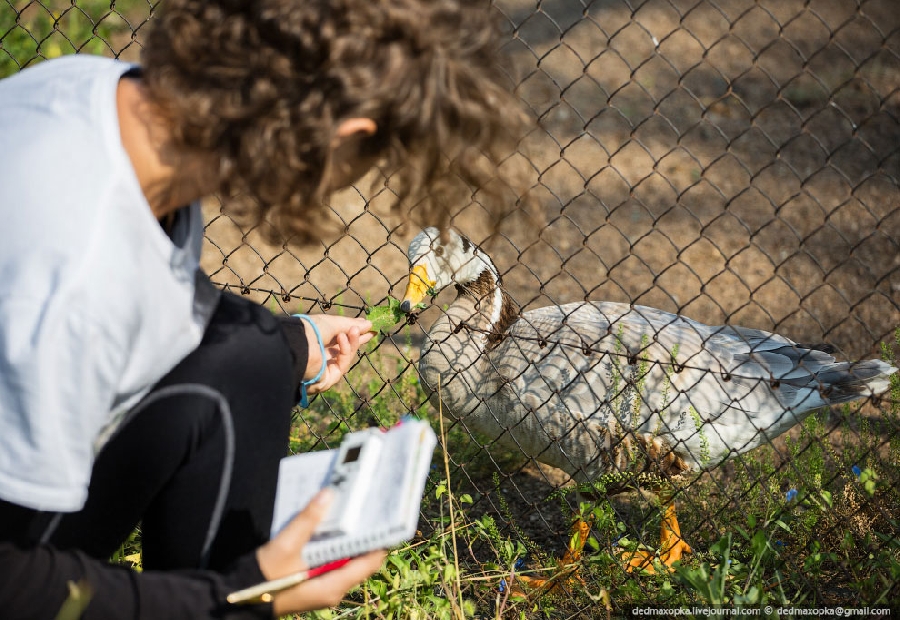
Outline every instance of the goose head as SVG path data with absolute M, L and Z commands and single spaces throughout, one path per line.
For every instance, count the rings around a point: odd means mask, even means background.
M 466 238 L 451 230 L 446 231 L 443 238 L 437 228 L 429 227 L 420 232 L 410 243 L 408 251 L 410 266 L 409 280 L 401 306 L 401 310 L 408 313 L 428 295 L 435 295 L 451 284 L 462 286 L 474 282 L 488 269 L 493 275 L 495 282 L 500 282 L 495 269 L 489 258 L 474 244 Z

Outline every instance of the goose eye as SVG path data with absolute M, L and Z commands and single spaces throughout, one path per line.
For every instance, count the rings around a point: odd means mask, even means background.
M 444 252 L 444 248 L 442 246 L 438 246 L 434 248 L 434 252 L 436 256 L 440 257 L 443 256 Z

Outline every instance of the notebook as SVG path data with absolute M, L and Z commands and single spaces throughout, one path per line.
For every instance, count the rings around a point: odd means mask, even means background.
M 423 421 L 408 419 L 386 431 L 371 429 L 345 435 L 341 448 L 294 455 L 281 459 L 271 533 L 273 537 L 299 512 L 306 506 L 320 489 L 331 485 L 336 491 L 332 508 L 303 550 L 303 558 L 311 568 L 344 558 L 360 555 L 372 550 L 393 547 L 410 539 L 415 535 L 424 488 L 437 440 L 434 431 Z

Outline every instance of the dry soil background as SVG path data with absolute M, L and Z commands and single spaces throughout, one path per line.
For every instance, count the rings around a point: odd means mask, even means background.
M 512 295 L 525 307 L 587 298 L 634 302 L 680 312 L 707 323 L 729 322 L 778 331 L 796 339 L 833 342 L 846 356 L 869 355 L 900 323 L 900 12 L 894 0 L 749 1 L 648 0 L 644 2 L 553 0 L 497 0 L 515 35 L 507 48 L 514 57 L 519 92 L 538 125 L 521 143 L 518 156 L 528 158 L 534 169 L 533 197 L 542 212 L 519 210 L 501 224 L 500 233 L 485 240 L 485 215 L 477 205 L 463 205 L 453 224 L 491 252 Z M 326 246 L 296 250 L 267 247 L 252 230 L 247 234 L 211 204 L 204 265 L 215 281 L 264 298 L 273 290 L 285 310 L 308 309 L 317 301 L 350 305 L 348 311 L 401 293 L 407 266 L 404 251 L 415 230 L 398 228 L 400 221 L 388 216 L 378 187 L 372 192 L 350 190 L 334 201 L 334 208 L 349 224 L 349 235 Z

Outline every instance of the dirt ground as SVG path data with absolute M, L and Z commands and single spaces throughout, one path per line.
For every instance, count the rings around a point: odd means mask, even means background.
M 526 308 L 587 298 L 634 302 L 680 312 L 710 324 L 728 322 L 777 331 L 796 339 L 829 341 L 851 358 L 871 354 L 900 322 L 900 15 L 893 0 L 822 0 L 810 6 L 800 0 L 761 2 L 747 0 L 604 2 L 504 0 L 497 3 L 516 30 L 509 47 L 518 72 L 518 92 L 538 122 L 518 150 L 535 168 L 533 196 L 541 212 L 518 210 L 501 225 L 499 235 L 484 239 L 485 215 L 476 204 L 461 209 L 454 226 L 490 251 L 515 299 Z M 285 309 L 309 308 L 312 300 L 356 306 L 400 294 L 407 267 L 404 250 L 416 230 L 396 230 L 401 222 L 387 215 L 380 194 L 368 205 L 363 191 L 349 191 L 334 201 L 335 211 L 351 222 L 347 236 L 326 247 L 292 250 L 266 247 L 252 231 L 248 237 L 212 204 L 204 264 L 216 282 L 249 290 L 262 299 L 269 291 L 291 296 Z
M 492 254 L 510 293 L 525 308 L 585 299 L 633 302 L 678 312 L 709 324 L 731 323 L 780 332 L 798 341 L 831 342 L 848 359 L 874 355 L 900 324 L 900 15 L 895 0 L 717 0 L 600 0 L 497 0 L 515 33 L 508 48 L 516 61 L 518 91 L 537 121 L 534 129 L 522 142 L 517 156 L 527 158 L 535 170 L 531 195 L 540 208 L 515 210 L 494 236 L 485 239 L 485 213 L 476 205 L 462 206 L 453 224 Z M 416 230 L 400 228 L 401 221 L 387 215 L 382 194 L 360 188 L 337 197 L 332 206 L 349 226 L 349 235 L 325 246 L 300 250 L 269 247 L 210 205 L 204 265 L 215 282 L 282 306 L 287 312 L 343 305 L 348 314 L 402 293 L 407 270 L 406 247 Z M 563 481 L 557 473 L 531 464 L 514 472 L 501 487 L 530 537 L 565 534 L 564 518 L 545 502 L 551 490 Z M 489 494 L 491 472 L 469 472 L 462 462 L 456 472 Z M 431 308 L 411 330 L 418 343 L 439 308 Z M 382 345 L 391 352 L 404 349 L 389 339 Z

